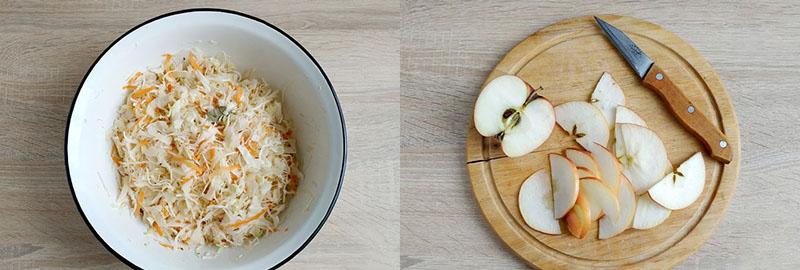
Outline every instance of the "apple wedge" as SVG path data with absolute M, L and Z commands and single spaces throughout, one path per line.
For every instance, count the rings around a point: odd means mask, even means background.
M 615 122 L 615 116 L 617 111 L 616 106 L 625 105 L 625 97 L 622 90 L 609 73 L 604 72 L 597 84 L 591 96 L 591 103 L 599 109 L 600 109 L 608 124 L 608 129 L 612 129 Z
M 616 116 L 615 120 L 617 124 L 624 123 L 634 124 L 642 126 L 647 127 L 646 122 L 636 113 L 632 110 L 624 106 L 618 106 L 616 109 Z
M 599 175 L 599 170 L 598 165 L 592 157 L 590 152 L 574 148 L 567 148 L 564 153 L 566 157 L 572 161 L 577 167 L 582 167 L 590 170 L 593 175 Z
M 550 177 L 544 170 L 540 170 L 528 177 L 523 183 L 520 189 L 518 198 L 519 208 L 522 217 L 526 224 L 535 230 L 543 233 L 556 235 L 562 233 L 558 219 L 554 219 L 553 208 L 553 196 L 551 186 Z
M 592 221 L 601 218 L 601 212 L 606 215 L 618 218 L 620 209 L 617 197 L 603 182 L 596 178 L 587 178 L 580 180 L 580 192 L 586 199 L 590 207 L 590 216 Z
M 632 124 L 617 124 L 615 130 L 617 139 L 617 143 L 621 145 L 616 155 L 622 166 L 623 174 L 629 179 L 635 190 L 637 195 L 644 193 L 657 182 L 671 169 L 671 165 L 667 157 L 665 146 L 657 134 L 648 128 Z
M 590 177 L 598 177 L 598 176 L 594 174 L 591 170 L 584 167 L 583 167 L 577 166 L 579 167 L 576 167 L 579 179 Z
M 648 194 L 643 194 L 638 197 L 632 226 L 633 228 L 643 230 L 652 228 L 660 224 L 670 216 L 671 210 L 665 208 L 654 201 L 651 198 Z
M 590 212 L 588 202 L 582 196 L 578 196 L 578 197 L 574 206 L 565 216 L 565 219 L 567 223 L 567 227 L 570 233 L 577 238 L 582 239 L 587 235 L 589 230 L 591 226 Z
M 620 209 L 618 218 L 610 215 L 605 216 L 599 220 L 599 234 L 598 232 L 599 239 L 607 239 L 617 235 L 630 227 L 635 215 L 637 203 L 634 189 L 627 179 L 623 176 L 620 182 L 620 188 L 617 196 Z
M 587 102 L 574 101 L 562 104 L 555 107 L 555 115 L 556 121 L 560 127 L 571 135 L 584 149 L 588 149 L 592 143 L 598 143 L 604 146 L 607 145 L 610 137 L 608 125 L 601 111 L 596 107 Z
M 549 154 L 548 158 L 549 158 L 551 177 L 551 182 L 554 204 L 554 218 L 558 219 L 563 217 L 574 205 L 578 197 L 579 189 L 577 170 L 575 166 L 570 160 L 563 156 L 556 154 Z
M 621 172 L 621 166 L 619 161 L 611 151 L 602 145 L 595 143 L 590 149 L 593 160 L 597 162 L 599 170 L 600 179 L 616 194 L 618 193 L 620 184 Z
M 486 137 L 495 136 L 500 140 L 503 151 L 508 157 L 517 157 L 532 152 L 542 144 L 550 135 L 555 124 L 555 119 L 553 106 L 548 100 L 537 95 L 526 82 L 516 76 L 504 75 L 494 79 L 486 85 L 477 99 L 474 110 L 474 119 L 475 127 L 481 135 Z
M 669 210 L 677 210 L 682 209 L 692 204 L 701 194 L 703 190 L 705 182 L 705 167 L 703 154 L 699 151 L 685 161 L 678 167 L 676 171 L 668 174 L 659 182 L 649 189 L 649 193 L 653 200 Z

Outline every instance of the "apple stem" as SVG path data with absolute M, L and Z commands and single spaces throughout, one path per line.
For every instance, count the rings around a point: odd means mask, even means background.
M 522 107 L 524 108 L 525 106 L 534 100 L 541 97 L 537 92 L 543 90 L 543 87 L 540 86 L 539 88 L 533 89 L 531 93 L 526 100 Z M 529 85 L 528 85 L 529 87 L 531 86 Z

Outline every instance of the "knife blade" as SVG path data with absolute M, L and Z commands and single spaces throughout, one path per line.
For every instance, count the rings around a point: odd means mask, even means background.
M 595 16 L 595 20 L 606 37 L 622 56 L 642 81 L 644 85 L 653 90 L 667 103 L 672 113 L 687 130 L 700 140 L 709 153 L 711 157 L 726 164 L 731 161 L 732 152 L 727 138 L 704 114 L 700 113 L 693 104 L 667 75 L 665 71 L 661 68 L 632 41 L 625 33 L 612 25 Z

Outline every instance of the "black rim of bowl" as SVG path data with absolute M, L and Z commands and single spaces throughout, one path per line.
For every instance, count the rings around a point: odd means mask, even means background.
M 69 170 L 68 140 L 70 123 L 75 104 L 82 88 L 89 74 L 93 71 L 95 66 L 104 55 L 118 42 L 129 34 L 143 26 L 160 19 L 171 16 L 185 13 L 196 12 L 218 12 L 236 15 L 258 22 L 278 32 L 288 39 L 308 57 L 314 64 L 325 79 L 337 107 L 341 124 L 343 138 L 342 141 L 342 165 L 336 191 L 327 211 L 317 227 L 299 247 L 288 256 L 277 264 L 270 267 L 272 269 L 277 268 L 289 261 L 303 250 L 307 246 L 320 230 L 330 215 L 338 198 L 343 182 L 347 158 L 347 139 L 343 113 L 338 98 L 332 85 L 328 77 L 314 57 L 297 41 L 281 29 L 257 17 L 236 11 L 216 8 L 194 8 L 170 12 L 152 18 L 134 27 L 127 31 L 111 43 L 96 59 L 84 76 L 77 90 L 72 102 L 66 124 L 64 146 L 65 165 L 68 182 L 73 199 L 82 218 L 93 234 L 102 244 L 105 248 L 121 261 L 133 268 L 141 268 L 118 253 L 105 242 L 99 235 L 87 218 L 81 207 L 74 190 Z

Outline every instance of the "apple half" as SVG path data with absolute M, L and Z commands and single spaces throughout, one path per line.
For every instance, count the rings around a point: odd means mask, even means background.
M 648 128 L 633 124 L 617 124 L 615 129 L 617 142 L 620 146 L 616 155 L 622 166 L 623 174 L 629 179 L 635 190 L 637 195 L 647 192 L 647 190 L 659 181 L 671 170 L 671 165 L 667 157 L 665 146 L 657 134 Z
M 619 192 L 621 173 L 621 166 L 618 159 L 616 157 L 609 149 L 599 144 L 595 143 L 590 150 L 594 160 L 596 161 L 598 165 L 600 178 L 615 194 Z
M 476 102 L 474 112 L 474 119 L 475 127 L 481 135 L 487 137 L 496 136 L 501 142 L 503 152 L 510 157 L 516 157 L 524 155 L 533 151 L 541 145 L 550 136 L 555 123 L 554 108 L 548 100 L 537 95 L 528 84 L 518 77 L 510 75 L 504 75 L 494 79 L 483 88 Z
M 659 182 L 649 189 L 649 193 L 653 200 L 668 209 L 673 210 L 678 210 L 687 207 L 700 197 L 704 187 L 705 181 L 705 165 L 702 152 L 698 152 L 685 161 L 673 172 L 668 174 Z
M 603 182 L 596 178 L 588 178 L 580 180 L 580 192 L 586 199 L 590 207 L 590 216 L 592 221 L 600 218 L 602 214 L 618 218 L 620 209 L 618 200 L 616 196 Z
M 651 197 L 646 193 L 638 197 L 632 226 L 633 228 L 643 230 L 652 228 L 660 224 L 670 216 L 671 210 L 663 207 L 651 199 Z
M 588 149 L 592 143 L 598 143 L 604 146 L 608 144 L 610 133 L 606 119 L 598 108 L 587 102 L 575 101 L 562 104 L 555 107 L 555 115 L 556 121 L 560 127 L 571 135 L 584 149 Z
M 554 218 L 558 219 L 563 217 L 572 208 L 576 201 L 578 196 L 579 190 L 577 171 L 576 167 L 570 160 L 563 156 L 558 154 L 548 154 L 551 176 L 551 182 L 554 205 Z
M 518 198 L 519 208 L 522 217 L 526 224 L 535 230 L 543 233 L 556 235 L 561 234 L 561 230 L 559 220 L 554 218 L 553 209 L 553 195 L 551 185 L 550 177 L 545 170 L 539 170 L 527 178 L 523 183 L 520 189 Z
M 565 220 L 567 224 L 568 231 L 574 236 L 582 240 L 587 234 L 591 226 L 591 214 L 589 204 L 585 198 L 581 196 L 578 196 L 575 204 L 565 216 Z
M 627 179 L 622 176 L 619 191 L 617 196 L 620 210 L 618 218 L 610 215 L 605 216 L 599 220 L 599 234 L 598 232 L 599 239 L 607 239 L 618 235 L 631 226 L 636 212 L 637 202 L 635 193 L 633 187 Z
M 582 150 L 575 148 L 567 148 L 564 153 L 566 157 L 572 161 L 577 167 L 582 167 L 590 170 L 593 175 L 599 175 L 599 170 L 597 162 L 593 158 L 590 152 Z
M 625 105 L 625 97 L 622 90 L 609 73 L 604 72 L 597 84 L 591 96 L 591 103 L 599 109 L 600 109 L 608 124 L 608 129 L 612 129 L 615 122 L 615 116 L 617 111 L 616 106 Z

